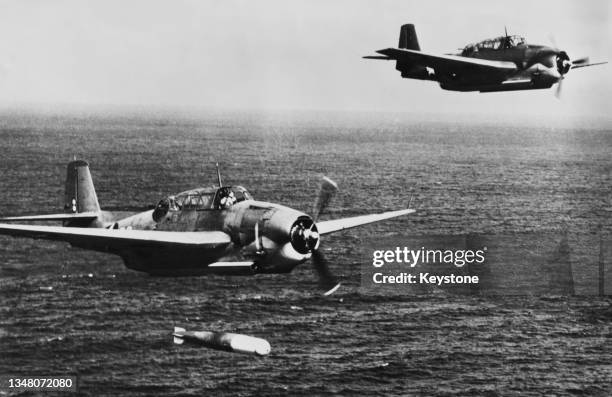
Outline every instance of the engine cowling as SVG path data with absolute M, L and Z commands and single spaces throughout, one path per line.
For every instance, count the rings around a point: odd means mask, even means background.
M 261 263 L 284 265 L 298 264 L 309 258 L 312 252 L 319 247 L 319 234 L 315 223 L 311 217 L 301 212 L 285 207 L 276 207 L 260 213 L 261 217 L 244 216 L 242 222 L 241 229 L 245 231 L 245 227 L 257 232 L 250 235 L 255 237 L 249 247 L 257 252 Z
M 319 234 L 315 222 L 308 216 L 300 216 L 293 224 L 290 233 L 290 241 L 294 249 L 301 254 L 307 254 L 317 249 L 319 244 Z
M 568 55 L 565 51 L 561 51 L 556 55 L 555 64 L 556 62 L 557 71 L 562 75 L 566 74 L 571 68 L 572 64 Z

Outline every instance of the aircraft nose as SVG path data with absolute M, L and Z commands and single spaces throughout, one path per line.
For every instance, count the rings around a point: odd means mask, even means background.
M 281 207 L 276 209 L 272 214 L 259 221 L 261 225 L 261 248 L 267 253 L 266 257 L 266 261 L 271 262 L 296 264 L 302 262 L 310 257 L 313 251 L 318 248 L 320 236 L 315 223 L 311 217 L 301 212 L 285 207 Z
M 296 251 L 302 254 L 306 254 L 317 249 L 320 241 L 317 227 L 313 220 L 308 216 L 302 216 L 294 222 L 290 232 L 290 242 Z
M 567 73 L 570 69 L 572 64 L 568 55 L 565 51 L 561 51 L 557 54 L 556 59 L 556 64 L 559 74 L 563 75 Z
M 284 211 L 277 212 L 269 219 L 263 222 L 263 227 L 261 233 L 260 253 L 265 251 L 265 255 L 258 258 L 258 263 L 262 272 L 288 272 L 297 265 L 310 258 L 313 252 L 318 248 L 319 242 L 319 234 L 313 221 L 309 216 L 292 210 Z

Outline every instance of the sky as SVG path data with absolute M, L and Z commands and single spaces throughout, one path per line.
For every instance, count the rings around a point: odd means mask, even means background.
M 0 107 L 24 104 L 113 105 L 208 107 L 226 109 L 292 109 L 486 114 L 608 117 L 612 95 L 612 64 L 569 71 L 560 101 L 554 97 L 554 89 L 486 94 L 441 91 L 437 83 L 401 79 L 392 62 L 361 59 L 379 49 L 397 46 L 400 25 L 414 22 L 422 50 L 435 53 L 453 52 L 468 43 L 503 34 L 505 25 L 510 34 L 523 35 L 529 43 L 550 44 L 552 39 L 574 59 L 589 55 L 592 61 L 612 60 L 612 3 L 608 0 L 501 1 L 481 0 L 452 1 L 372 0 L 234 0 L 167 1 L 0 0 Z

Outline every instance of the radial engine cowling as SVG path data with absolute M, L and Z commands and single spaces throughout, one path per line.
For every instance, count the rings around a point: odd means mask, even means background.
M 319 244 L 319 234 L 315 223 L 309 216 L 301 216 L 292 225 L 290 233 L 290 241 L 294 249 L 301 254 L 307 254 L 317 249 Z
M 316 225 L 311 217 L 298 211 L 284 207 L 276 210 L 268 219 L 264 219 L 260 228 L 262 247 L 267 254 L 267 262 L 292 263 L 299 263 L 309 258 L 312 252 L 318 248 L 319 244 L 319 234 Z
M 562 75 L 566 74 L 570 69 L 572 65 L 572 64 L 568 55 L 565 51 L 561 51 L 557 54 L 556 59 L 556 65 L 558 72 Z

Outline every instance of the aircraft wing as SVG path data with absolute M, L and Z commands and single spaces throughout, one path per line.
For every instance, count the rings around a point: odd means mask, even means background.
M 599 65 L 606 64 L 609 62 L 605 61 L 607 62 L 588 63 L 582 64 L 578 64 L 572 65 L 571 69 L 573 69 L 585 67 L 594 66 Z
M 502 72 L 511 72 L 517 70 L 517 66 L 514 63 L 505 61 L 497 61 L 466 57 L 455 55 L 437 55 L 429 54 L 419 51 L 406 49 L 388 48 L 376 52 L 389 58 L 435 69 L 451 70 L 456 69 L 474 68 Z
M 140 246 L 173 247 L 208 248 L 218 248 L 231 243 L 230 236 L 225 233 L 217 231 L 209 231 L 189 232 L 115 229 L 87 228 L 52 226 L 26 225 L 0 224 L 0 234 L 12 236 L 19 236 L 43 239 L 65 241 L 77 246 L 82 246 L 100 249 L 105 248 L 109 250 L 114 250 L 126 247 Z
M 384 220 L 409 214 L 415 212 L 414 208 L 388 212 L 377 214 L 373 214 L 340 219 L 317 222 L 317 227 L 319 234 L 323 235 L 359 226 Z

